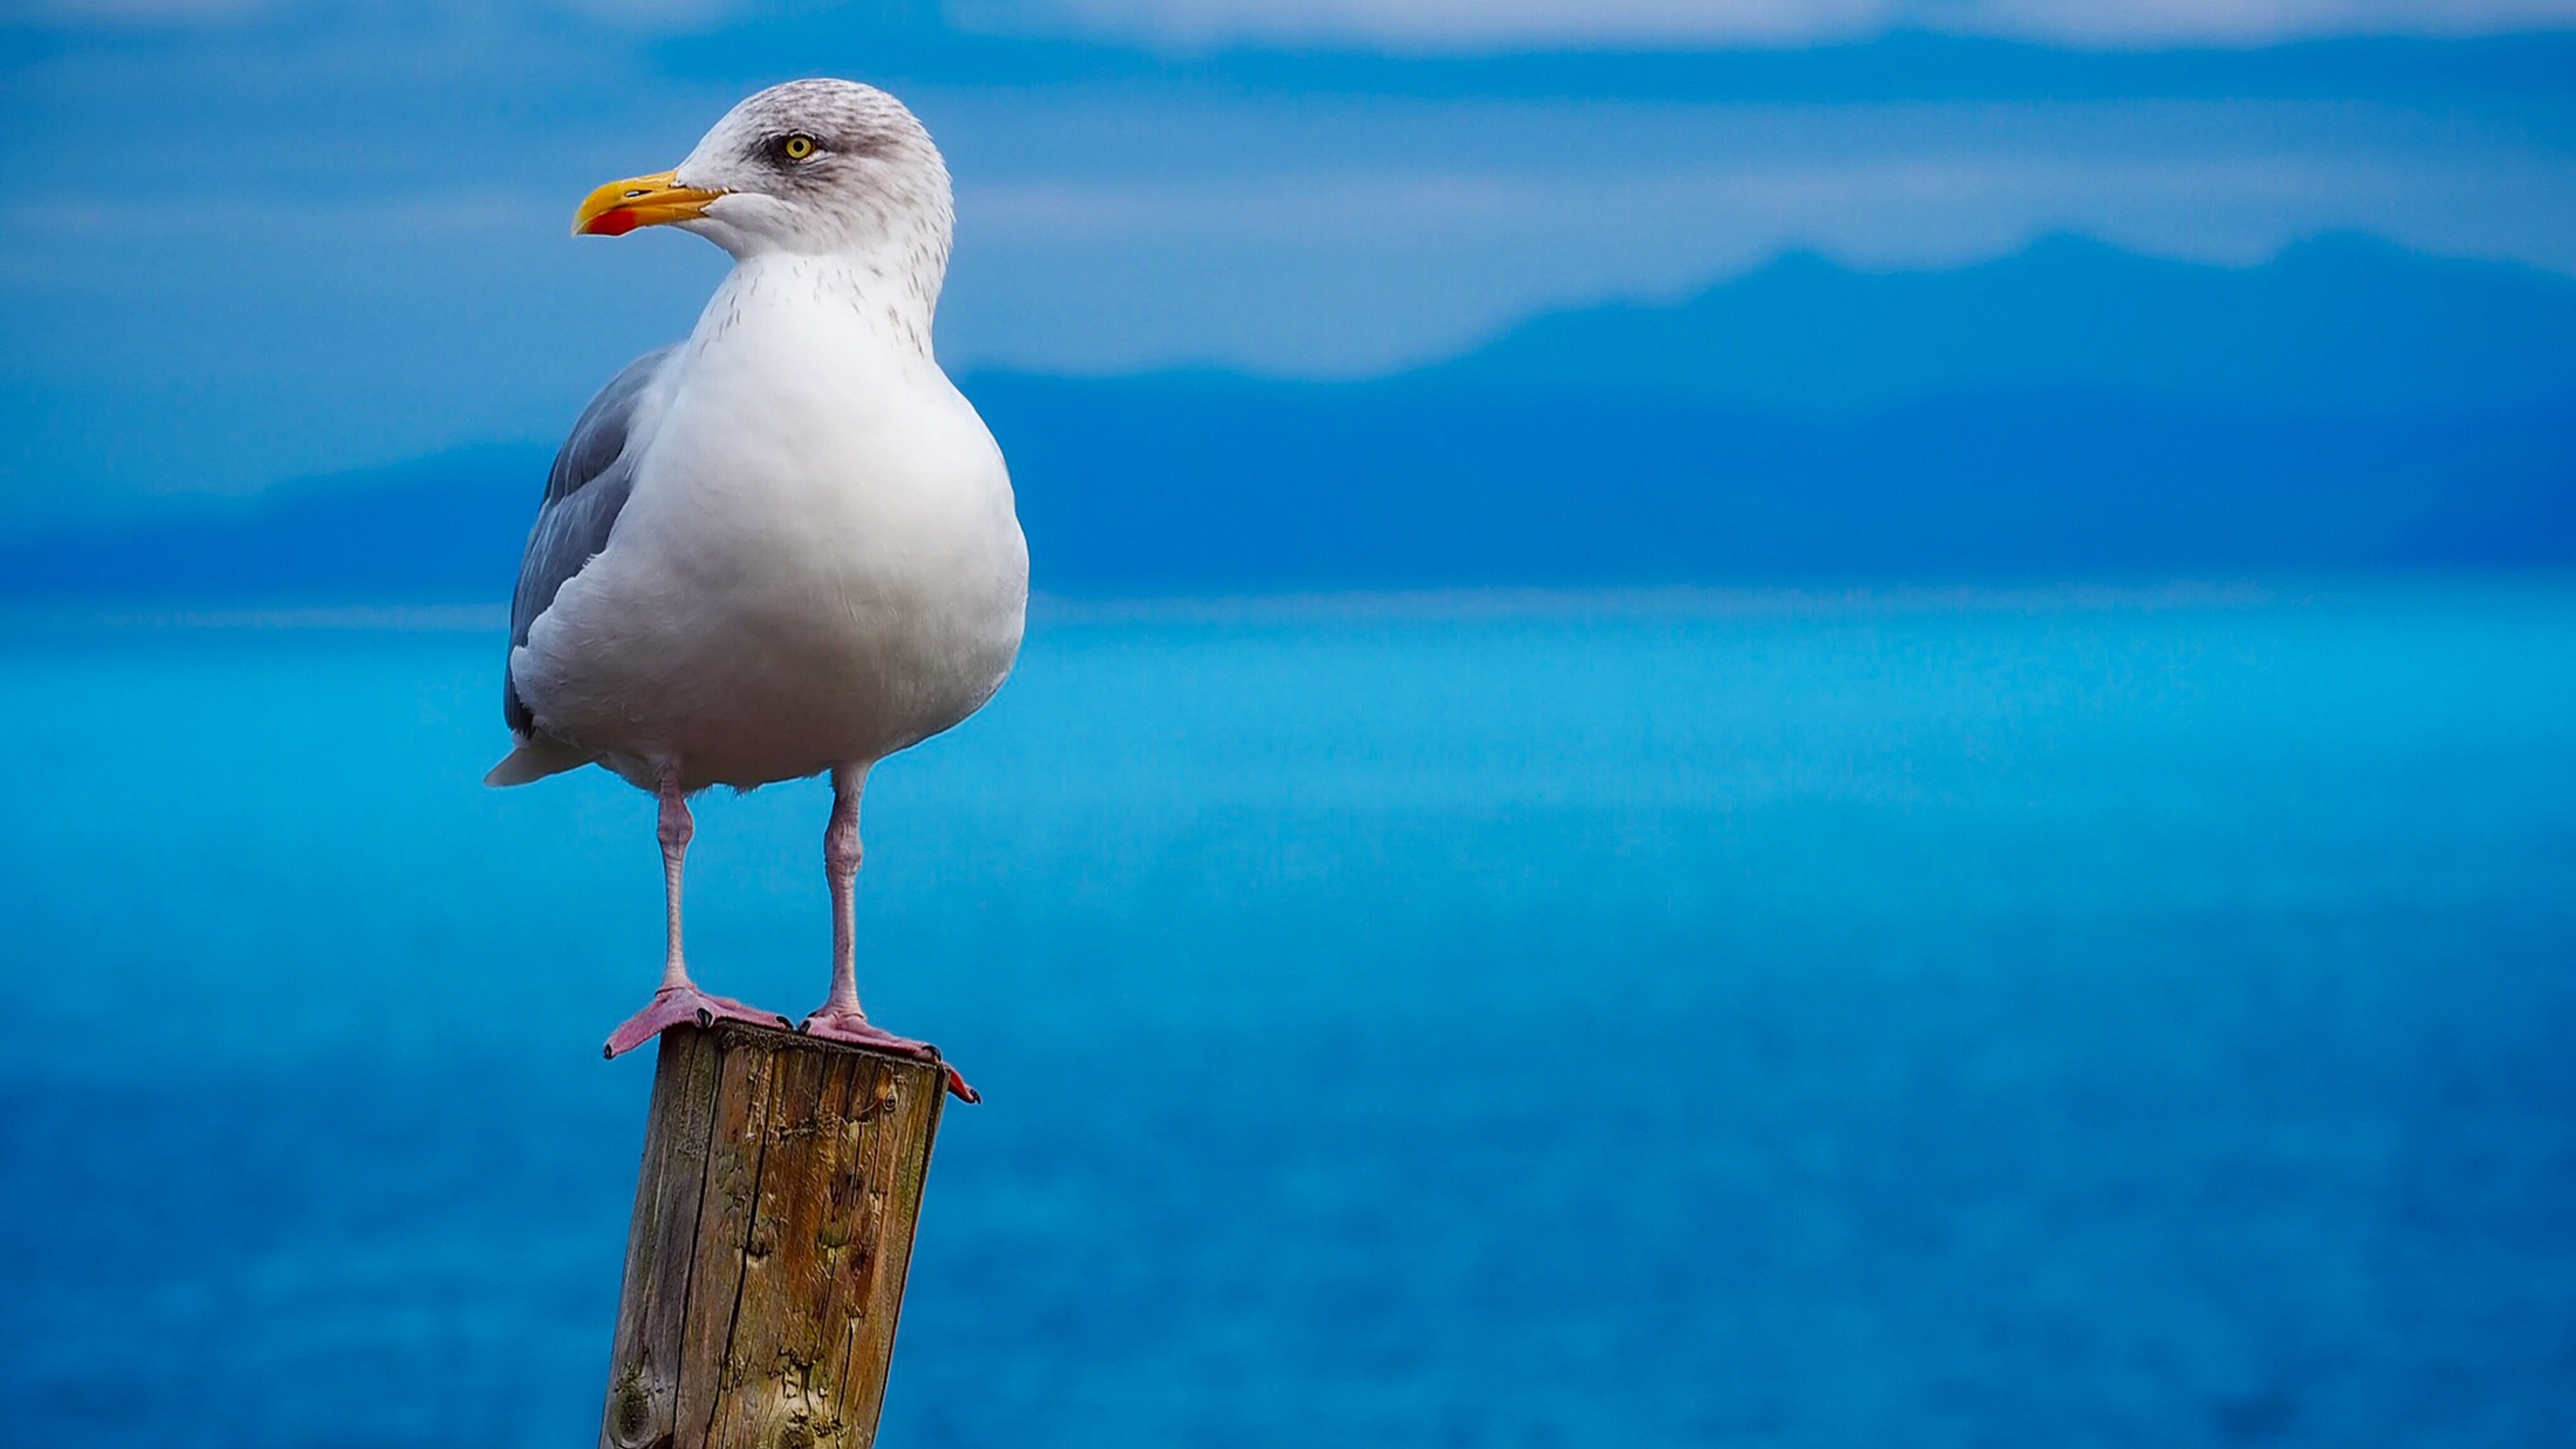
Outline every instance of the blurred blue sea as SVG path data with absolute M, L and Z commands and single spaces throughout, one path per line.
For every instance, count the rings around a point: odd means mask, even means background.
M 861 984 L 881 1021 L 944 1044 L 989 1098 L 949 1114 L 936 1159 L 885 1424 L 886 1445 L 2533 1445 L 2576 1440 L 2576 587 L 2488 582 L 2239 593 L 1478 598 L 1052 613 L 987 715 L 879 769 L 868 799 Z M 496 635 L 402 615 L 379 621 L 17 622 L 0 639 L 0 749 L 14 762 L 1 956 L 14 1045 L 0 1060 L 1 1444 L 560 1446 L 594 1434 L 650 1063 L 598 1061 L 596 1042 L 650 987 L 659 958 L 658 874 L 646 800 L 601 775 L 494 793 L 475 782 L 499 750 Z M 692 959 L 715 989 L 801 1012 L 825 984 L 820 787 L 709 800 L 692 860 Z

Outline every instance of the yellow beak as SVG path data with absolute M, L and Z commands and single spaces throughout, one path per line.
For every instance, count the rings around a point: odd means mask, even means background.
M 607 183 L 590 194 L 577 210 L 572 234 L 619 236 L 643 226 L 665 224 L 699 217 L 723 192 L 684 187 L 677 184 L 675 172 L 667 171 Z

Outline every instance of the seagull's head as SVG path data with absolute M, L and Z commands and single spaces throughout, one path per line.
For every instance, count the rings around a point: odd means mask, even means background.
M 674 170 L 612 182 L 590 194 L 575 216 L 575 234 L 620 235 L 647 225 L 675 225 L 705 236 L 738 257 L 774 252 L 806 254 L 870 253 L 892 248 L 917 258 L 927 251 L 944 264 L 953 222 L 950 182 L 943 160 L 922 123 L 892 95 L 868 85 L 833 79 L 807 79 L 778 85 L 747 98 L 725 115 Z

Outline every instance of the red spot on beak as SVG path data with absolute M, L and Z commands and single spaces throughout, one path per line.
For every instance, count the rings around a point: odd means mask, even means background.
M 584 230 L 589 234 L 611 236 L 622 236 L 632 231 L 640 224 L 637 214 L 631 210 L 620 208 L 603 212 L 588 223 Z

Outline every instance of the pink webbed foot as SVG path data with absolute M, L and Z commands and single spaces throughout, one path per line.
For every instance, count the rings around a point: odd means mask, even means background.
M 954 1065 L 945 1061 L 933 1045 L 889 1033 L 871 1024 L 862 1012 L 848 1008 L 826 1006 L 810 1014 L 797 1028 L 799 1032 L 856 1045 L 872 1047 L 934 1063 L 944 1070 L 949 1091 L 965 1103 L 981 1103 L 980 1095 L 968 1084 Z
M 718 1019 L 730 1019 L 768 1027 L 789 1028 L 794 1024 L 779 1014 L 760 1011 L 733 1000 L 704 993 L 693 986 L 666 986 L 657 991 L 648 1005 L 617 1028 L 604 1044 L 604 1056 L 612 1059 L 643 1044 L 674 1025 L 710 1026 Z

